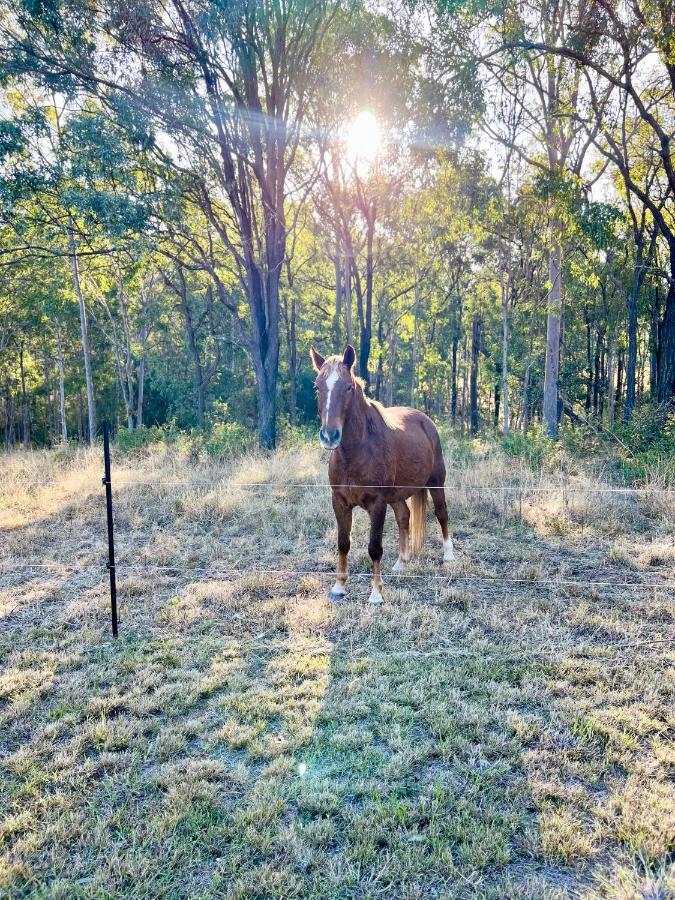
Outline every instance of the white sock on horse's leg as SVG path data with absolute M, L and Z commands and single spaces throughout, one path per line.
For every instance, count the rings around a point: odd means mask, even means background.
M 340 599 L 346 595 L 346 588 L 345 584 L 337 580 L 333 586 L 329 594 L 329 599 L 334 601 Z
M 381 576 L 381 564 L 379 560 L 373 562 L 373 571 L 372 588 L 368 603 L 379 604 L 383 603 L 382 591 L 383 583 Z
M 454 552 L 452 538 L 449 536 L 443 540 L 443 562 L 453 562 L 456 558 Z

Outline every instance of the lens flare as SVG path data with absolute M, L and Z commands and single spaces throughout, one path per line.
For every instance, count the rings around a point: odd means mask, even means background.
M 372 111 L 365 109 L 360 111 L 352 123 L 348 126 L 346 134 L 346 144 L 348 160 L 353 164 L 361 162 L 369 164 L 375 160 L 381 145 L 381 132 L 380 127 Z

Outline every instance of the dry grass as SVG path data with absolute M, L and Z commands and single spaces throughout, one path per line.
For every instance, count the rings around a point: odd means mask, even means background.
M 114 460 L 121 636 L 115 644 L 109 636 L 99 455 L 18 454 L 0 459 L 0 895 L 11 897 L 379 897 L 664 898 L 675 894 L 675 593 L 675 518 L 669 497 L 576 494 L 589 483 L 578 473 L 564 492 L 543 493 L 553 477 L 512 470 L 496 452 L 468 461 L 450 452 L 451 518 L 459 554 L 454 580 L 445 579 L 431 516 L 425 554 L 409 571 L 416 579 L 389 580 L 384 607 L 367 606 L 368 579 L 352 578 L 350 600 L 335 608 L 326 602 L 336 535 L 327 492 L 280 487 L 251 490 L 241 482 L 314 482 L 325 478 L 324 460 L 313 447 L 218 464 L 192 462 L 173 448 Z M 356 573 L 368 572 L 366 518 L 356 515 L 351 564 Z M 386 569 L 395 561 L 395 527 L 390 516 L 385 541 Z M 523 495 L 497 491 L 506 478 L 519 480 Z M 17 568 L 19 562 L 54 563 L 51 568 Z M 158 478 L 181 485 L 144 485 Z

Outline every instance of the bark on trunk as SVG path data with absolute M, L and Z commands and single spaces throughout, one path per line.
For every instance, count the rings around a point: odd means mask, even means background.
M 294 297 L 291 301 L 291 309 L 289 327 L 289 356 L 290 378 L 290 421 L 293 426 L 297 426 L 297 373 L 298 369 L 297 354 L 296 321 L 296 301 Z
M 391 348 L 390 369 L 387 390 L 387 406 L 393 406 L 395 374 L 397 362 L 398 346 L 398 337 L 395 331 L 391 342 Z
M 642 264 L 643 256 L 643 248 L 642 241 L 638 239 L 636 250 L 636 263 L 627 300 L 628 316 L 628 347 L 626 367 L 626 397 L 623 412 L 623 420 L 626 425 L 631 421 L 635 404 L 637 355 L 638 355 L 638 303 L 640 288 L 642 283 L 644 272 Z
M 658 286 L 654 286 L 653 299 L 651 307 L 650 346 L 650 395 L 653 401 L 656 397 L 658 384 L 659 352 L 659 329 L 660 307 L 660 299 Z
M 476 315 L 473 320 L 472 331 L 471 361 L 470 378 L 470 414 L 471 434 L 475 436 L 478 432 L 479 424 L 478 397 L 478 368 L 481 339 L 482 324 L 480 316 Z
M 8 384 L 6 384 L 5 393 L 5 441 L 7 449 L 13 449 L 14 445 L 14 397 Z
M 57 323 L 55 329 L 56 333 L 57 361 L 59 377 L 59 407 L 61 434 L 61 439 L 64 444 L 68 441 L 66 411 L 64 370 L 62 342 L 62 336 L 60 323 Z
M 21 417 L 22 439 L 22 445 L 24 450 L 28 450 L 30 443 L 30 420 L 25 381 L 24 353 L 25 349 L 23 340 L 21 341 L 19 350 L 20 370 L 21 394 Z
M 344 311 L 345 315 L 345 327 L 347 343 L 353 346 L 352 306 L 351 285 L 351 260 L 345 255 L 345 272 L 344 281 L 345 303 Z
M 411 366 L 410 393 L 410 403 L 411 407 L 415 408 L 417 386 L 418 328 L 419 306 L 419 280 L 417 280 L 415 286 L 415 303 L 414 308 L 412 353 Z
M 508 437 L 509 431 L 509 412 L 508 389 L 508 359 L 509 337 L 509 309 L 508 305 L 509 295 L 507 287 L 503 285 L 502 292 L 502 383 L 501 389 L 502 393 L 503 413 L 503 434 L 504 438 Z M 497 394 L 495 398 L 496 406 L 496 426 L 498 426 L 499 410 L 497 409 L 498 403 Z M 510 275 L 508 283 L 510 289 Z
M 549 261 L 549 280 L 551 285 L 548 301 L 545 370 L 543 405 L 543 414 L 547 435 L 553 439 L 558 439 L 558 405 L 559 383 L 560 346 L 562 307 L 561 283 L 562 273 L 561 222 L 557 220 L 553 223 Z
M 92 369 L 86 308 L 80 280 L 77 250 L 72 222 L 68 232 L 69 238 L 70 262 L 74 286 L 78 300 L 85 373 L 88 419 L 89 444 L 93 447 L 96 437 L 96 413 Z
M 342 308 L 343 304 L 342 276 L 343 272 L 340 258 L 339 249 L 337 249 L 333 260 L 335 273 L 335 313 L 333 323 L 333 349 L 335 353 L 339 353 L 343 349 L 342 344 L 342 320 L 343 312 Z
M 137 372 L 137 396 L 136 419 L 136 430 L 140 431 L 143 426 L 143 413 L 144 391 L 145 369 L 146 344 L 147 338 L 147 328 L 145 322 L 141 322 L 139 335 L 141 343 L 141 347 L 138 367 Z
M 451 422 L 454 427 L 456 421 L 458 397 L 458 375 L 457 360 L 459 337 L 459 332 L 455 329 L 452 339 L 451 360 Z
M 670 245 L 670 280 L 665 302 L 664 314 L 660 326 L 660 346 L 656 396 L 657 402 L 663 404 L 671 402 L 675 393 L 675 240 Z

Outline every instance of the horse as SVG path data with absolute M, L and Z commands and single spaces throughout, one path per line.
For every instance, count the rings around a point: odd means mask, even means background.
M 325 359 L 312 347 L 309 354 L 317 376 L 315 382 L 320 420 L 319 439 L 322 447 L 331 451 L 329 463 L 329 478 L 338 535 L 338 557 L 336 581 L 328 597 L 334 602 L 345 597 L 348 574 L 347 564 L 352 523 L 352 512 L 355 507 L 363 508 L 370 516 L 370 534 L 368 550 L 372 563 L 372 588 L 369 600 L 371 604 L 383 603 L 381 578 L 382 536 L 388 506 L 392 506 L 399 531 L 399 555 L 393 570 L 394 574 L 401 574 L 412 557 L 419 554 L 425 537 L 427 496 L 430 492 L 442 535 L 444 562 L 449 563 L 455 559 L 448 527 L 448 516 L 444 488 L 446 470 L 438 432 L 432 421 L 420 411 L 406 407 L 386 407 L 364 395 L 364 381 L 354 374 L 355 350 L 348 344 L 342 356 L 336 355 Z

